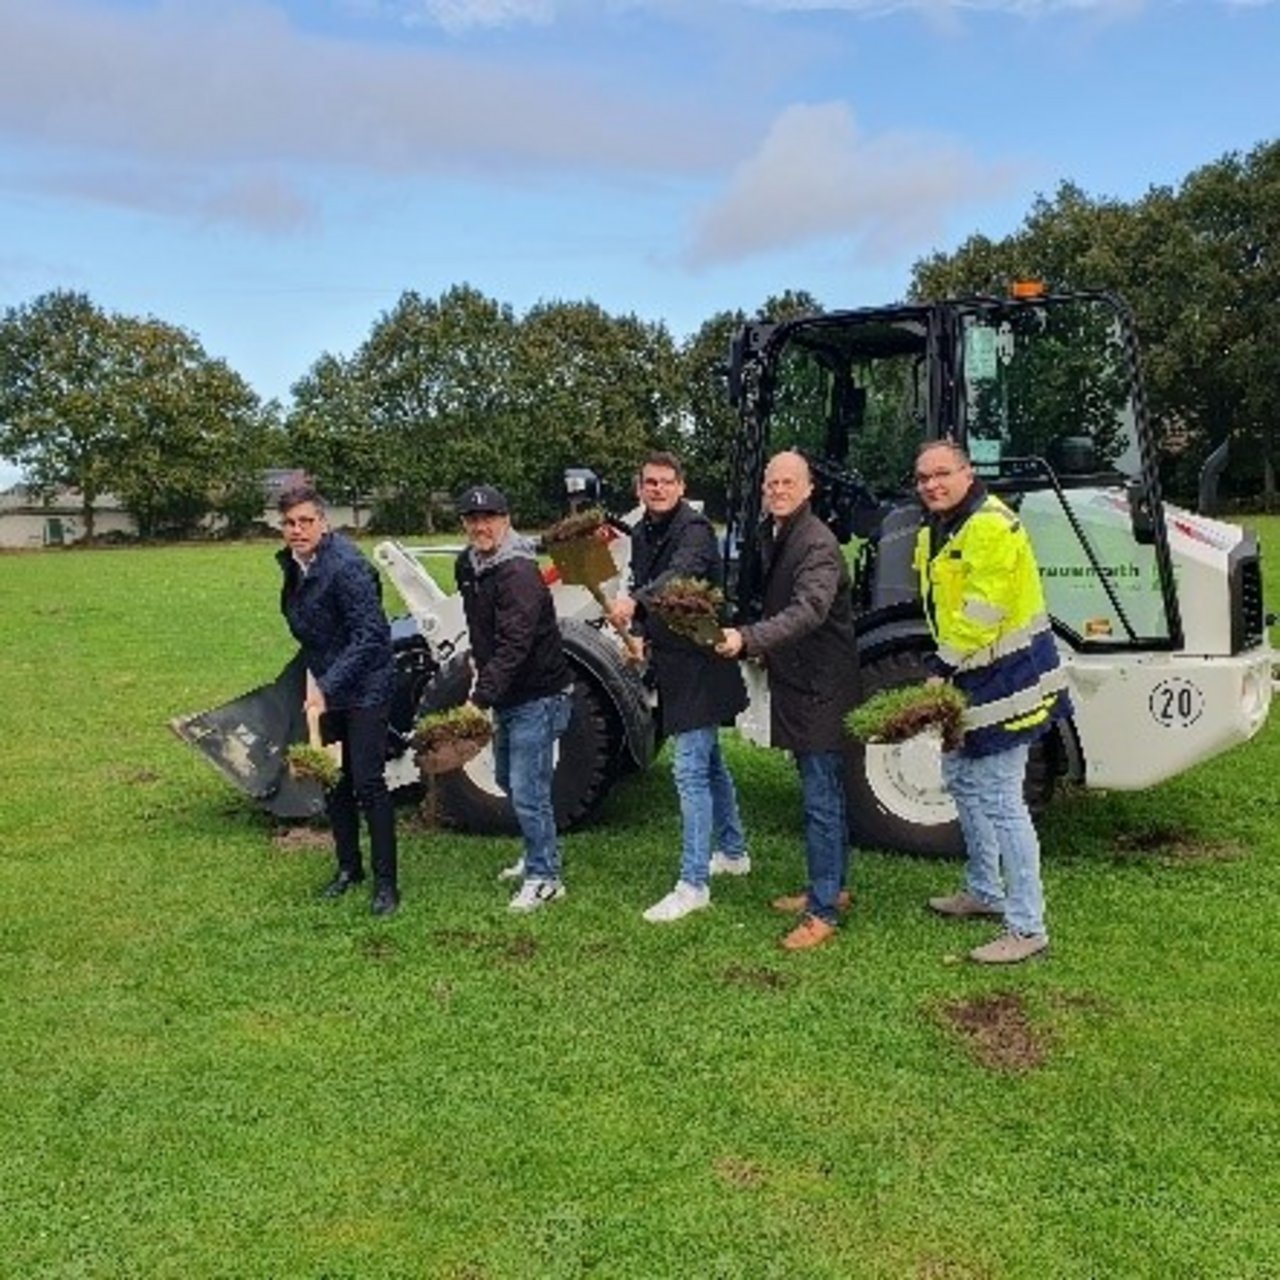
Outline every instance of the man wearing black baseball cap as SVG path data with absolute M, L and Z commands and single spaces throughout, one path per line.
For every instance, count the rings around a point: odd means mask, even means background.
M 475 676 L 470 699 L 479 708 L 492 711 L 495 727 L 494 746 L 496 781 L 510 798 L 522 835 L 523 854 L 513 873 L 523 880 L 508 909 L 525 914 L 565 896 L 552 796 L 555 742 L 567 727 L 571 713 L 572 672 L 565 657 L 552 597 L 541 575 L 532 543 L 512 529 L 507 497 L 492 485 L 476 484 L 463 490 L 456 501 L 469 545 L 456 559 L 455 574 L 467 621 Z
M 477 485 L 464 490 L 458 499 L 457 506 L 459 515 L 464 518 L 468 515 L 494 515 L 509 516 L 509 507 L 505 495 L 497 488 L 487 485 Z

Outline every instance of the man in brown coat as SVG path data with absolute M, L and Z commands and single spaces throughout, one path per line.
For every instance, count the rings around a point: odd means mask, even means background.
M 719 653 L 762 660 L 768 673 L 771 716 L 771 745 L 791 749 L 802 782 L 808 886 L 805 895 L 774 900 L 775 908 L 805 912 L 781 943 L 788 951 L 812 948 L 834 937 L 840 910 L 847 910 L 848 828 L 845 787 L 844 716 L 856 701 L 857 663 L 850 580 L 841 547 L 831 531 L 809 506 L 813 485 L 808 463 L 801 454 L 789 450 L 773 456 L 765 470 L 764 497 L 769 519 L 762 538 L 763 606 L 760 621 L 725 631 Z

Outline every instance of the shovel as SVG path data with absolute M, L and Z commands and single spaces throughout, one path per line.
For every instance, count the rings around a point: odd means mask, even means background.
M 312 703 L 308 701 L 304 708 L 308 732 L 308 743 L 312 748 L 327 753 L 338 769 L 342 769 L 342 743 L 324 743 L 320 726 L 322 712 Z
M 644 649 L 642 641 L 614 623 L 610 615 L 610 603 L 603 592 L 603 584 L 618 575 L 618 568 L 606 545 L 597 535 L 604 522 L 603 515 L 592 524 L 587 513 L 566 519 L 546 532 L 544 544 L 564 584 L 582 586 L 591 594 L 606 619 L 623 640 L 629 662 L 638 663 L 644 660 Z

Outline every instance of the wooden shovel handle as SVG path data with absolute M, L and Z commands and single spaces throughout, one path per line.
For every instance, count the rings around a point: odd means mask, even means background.
M 307 703 L 304 708 L 306 717 L 309 745 L 317 749 L 323 749 L 324 745 L 320 727 L 320 722 L 322 713 L 313 703 Z
M 586 584 L 589 591 L 599 606 L 606 620 L 622 639 L 626 652 L 627 661 L 636 664 L 643 662 L 645 654 L 642 640 L 614 622 L 609 605 L 601 588 L 597 585 Z

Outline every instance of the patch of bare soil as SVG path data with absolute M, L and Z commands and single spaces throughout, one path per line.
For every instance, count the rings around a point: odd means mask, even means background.
M 722 972 L 722 981 L 727 985 L 734 985 L 754 990 L 779 991 L 790 985 L 790 979 L 784 974 L 762 966 L 746 966 L 732 963 Z
M 1146 831 L 1122 833 L 1115 838 L 1113 845 L 1115 860 L 1122 862 L 1150 861 L 1163 867 L 1176 867 L 1208 863 L 1236 861 L 1245 856 L 1245 849 L 1232 841 L 1216 841 L 1189 830 L 1170 826 L 1154 828 Z
M 1022 996 L 1015 992 L 997 992 L 943 1004 L 938 1011 L 943 1025 L 958 1035 L 969 1053 L 979 1064 L 991 1070 L 1017 1074 L 1043 1065 L 1048 1051 L 1048 1035 L 1032 1027 Z
M 533 959 L 537 953 L 538 943 L 532 935 L 518 935 L 508 940 L 502 951 L 503 958 L 513 963 L 527 963 Z
M 714 1162 L 714 1170 L 718 1178 L 727 1185 L 742 1190 L 754 1190 L 764 1185 L 765 1173 L 762 1167 L 753 1161 L 733 1156 L 725 1156 Z
M 397 950 L 397 945 L 390 937 L 380 935 L 368 935 L 359 939 L 357 943 L 357 947 L 361 954 L 372 961 L 384 961 L 394 956 Z
M 528 934 L 509 935 L 453 928 L 434 930 L 431 935 L 432 940 L 442 946 L 478 952 L 491 951 L 503 960 L 515 964 L 529 963 L 537 955 L 538 945 L 536 938 Z
M 279 852 L 300 852 L 321 849 L 332 850 L 332 838 L 329 830 L 315 826 L 295 826 L 278 829 L 271 837 L 272 847 Z
M 154 783 L 160 780 L 160 774 L 153 769 L 141 767 L 123 768 L 117 772 L 117 776 L 121 782 L 127 785 L 145 785 Z

